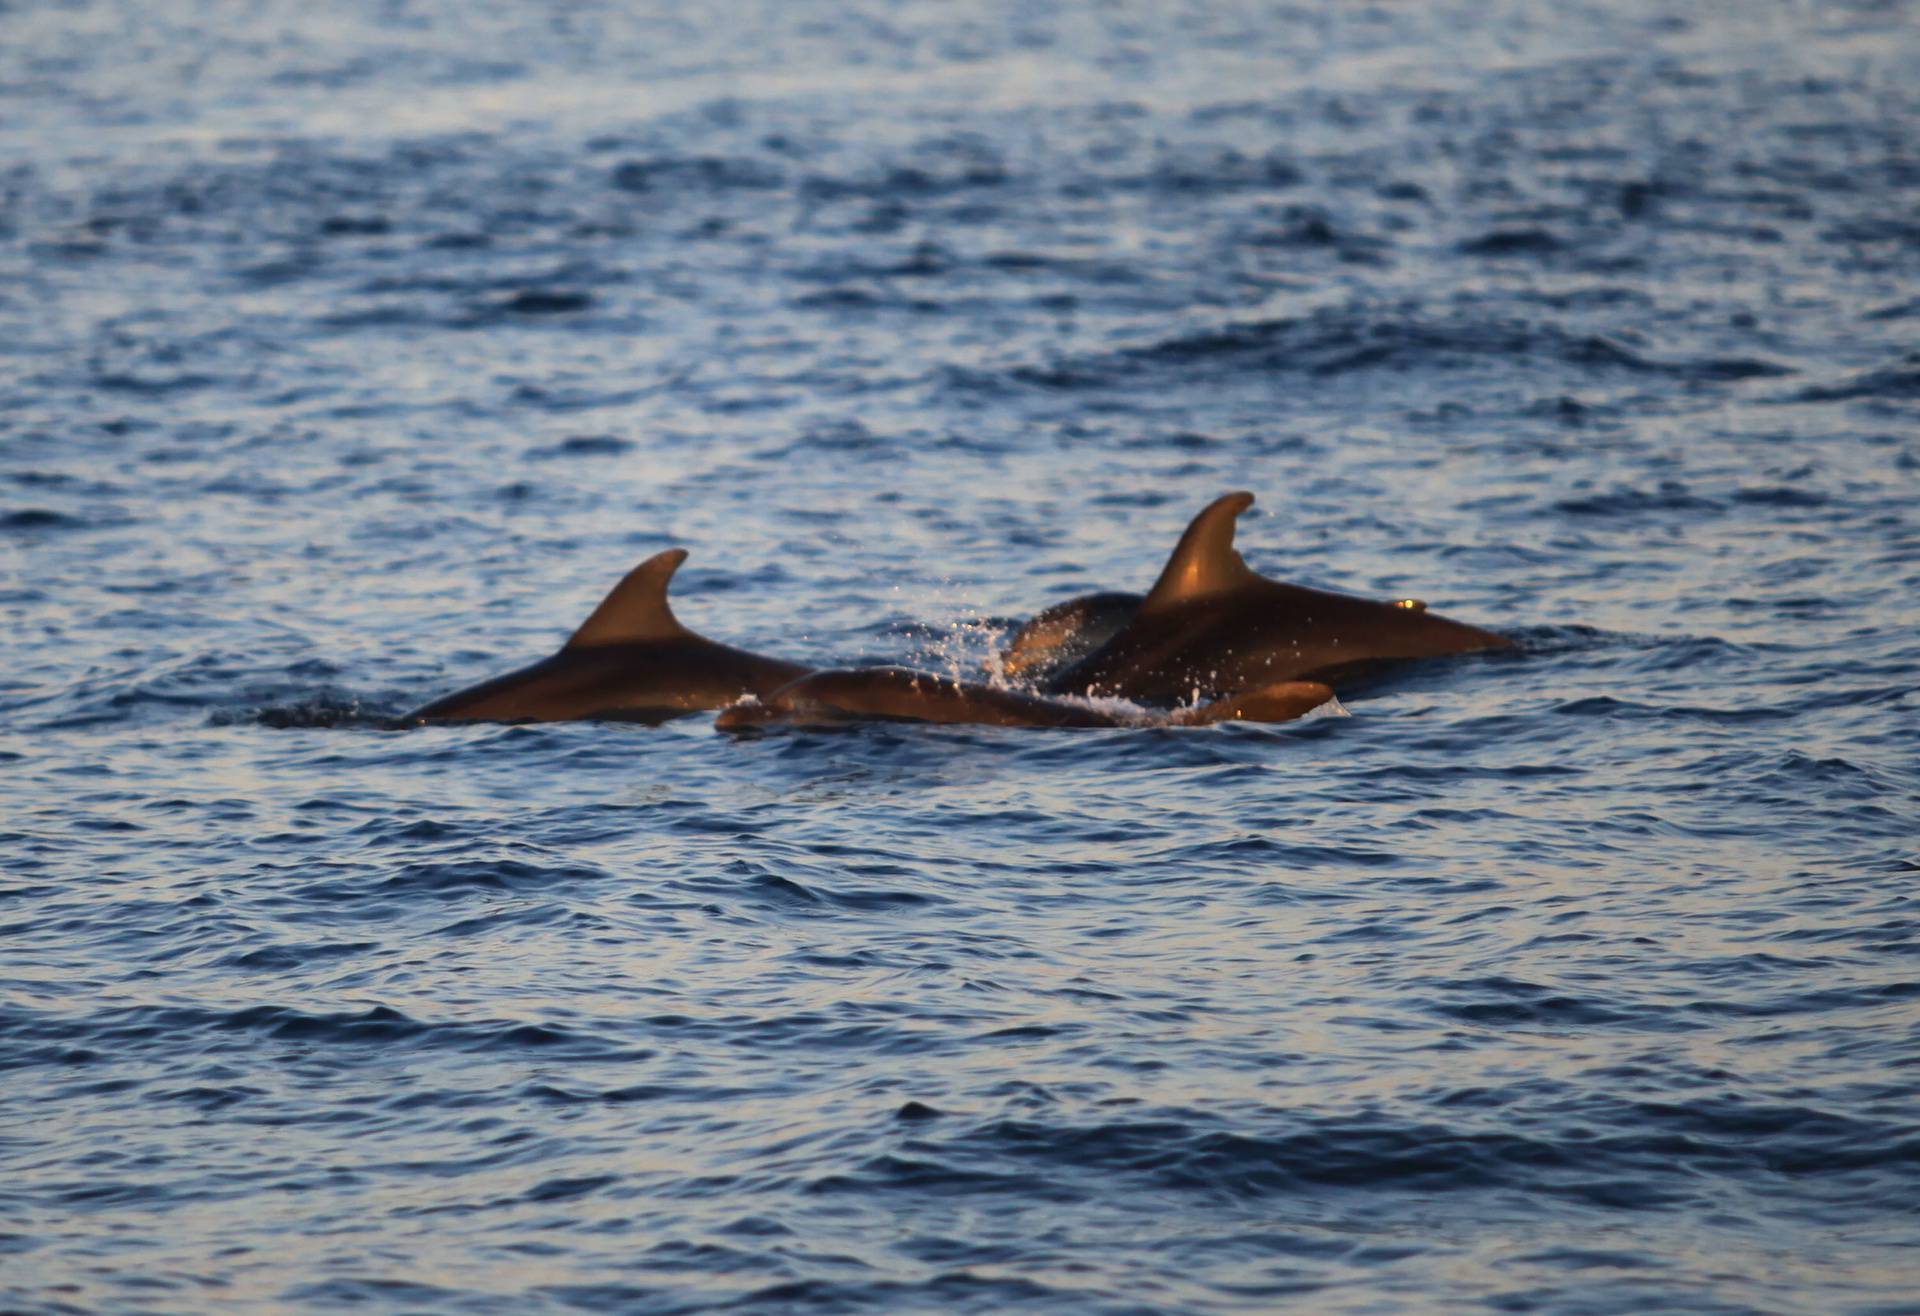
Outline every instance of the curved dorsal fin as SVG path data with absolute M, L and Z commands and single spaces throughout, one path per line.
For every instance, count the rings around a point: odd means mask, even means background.
M 629 572 L 613 589 L 565 644 L 568 649 L 605 645 L 624 644 L 683 637 L 690 634 L 673 615 L 667 601 L 667 589 L 672 576 L 688 555 L 687 550 L 674 548 L 651 557 Z
M 1182 537 L 1140 610 L 1144 612 L 1166 607 L 1193 598 L 1218 593 L 1258 579 L 1232 547 L 1237 517 L 1255 502 L 1253 494 L 1241 491 L 1221 496 L 1195 517 Z

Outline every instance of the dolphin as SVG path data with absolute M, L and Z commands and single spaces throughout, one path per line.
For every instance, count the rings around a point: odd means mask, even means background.
M 800 677 L 763 698 L 746 699 L 720 712 L 714 726 L 721 731 L 741 731 L 778 723 L 813 726 L 863 721 L 903 721 L 1019 727 L 1092 728 L 1151 725 L 1199 726 L 1228 721 L 1282 722 L 1297 718 L 1331 700 L 1334 692 L 1322 683 L 1276 682 L 1207 704 L 1159 714 L 1127 716 L 1087 705 L 895 667 L 818 670 Z
M 624 577 L 556 654 L 528 666 L 438 699 L 406 715 L 400 722 L 609 720 L 657 722 L 689 712 L 725 707 L 746 695 L 767 695 L 810 670 L 804 666 L 750 653 L 708 640 L 679 624 L 667 602 L 670 579 L 689 554 L 676 547 L 649 558 Z
M 1145 597 L 1139 594 L 1109 591 L 1080 596 L 1052 606 L 1033 616 L 1013 634 L 1006 649 L 999 654 L 1000 670 L 1010 678 L 1031 681 L 1043 679 L 1081 659 L 1112 639 L 1134 616 Z
M 1398 661 L 1512 647 L 1512 642 L 1494 633 L 1432 614 L 1417 600 L 1384 603 L 1272 581 L 1252 572 L 1232 546 L 1237 519 L 1255 500 L 1243 490 L 1216 499 L 1190 523 L 1155 584 L 1131 618 L 1099 648 L 1049 676 L 1038 687 L 1047 694 L 1124 698 L 1135 702 L 1164 705 L 1208 699 L 1277 682 L 1304 681 L 1337 682 L 1378 665 Z
M 1107 643 L 1131 621 L 1146 598 L 1142 594 L 1114 591 L 1102 591 L 1076 597 L 1048 607 L 1021 625 L 995 657 L 998 673 L 1027 685 L 1042 683 Z M 1402 610 L 1425 611 L 1426 603 L 1416 599 L 1398 599 L 1391 605 Z

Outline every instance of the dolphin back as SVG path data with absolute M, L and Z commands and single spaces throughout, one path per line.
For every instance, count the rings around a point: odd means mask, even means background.
M 1042 687 L 1054 695 L 1115 696 L 1158 705 L 1219 696 L 1280 682 L 1338 679 L 1381 664 L 1510 646 L 1504 637 L 1423 610 L 1281 583 L 1254 574 L 1232 546 L 1237 517 L 1253 504 L 1253 495 L 1238 491 L 1215 500 L 1191 522 L 1136 616 L 1102 647 L 1050 677 Z
M 652 556 L 628 573 L 607 595 L 558 652 L 534 664 L 482 682 L 429 703 L 400 719 L 404 725 L 427 721 L 490 721 L 513 722 L 583 720 L 660 721 L 683 713 L 724 707 L 748 694 L 766 695 L 809 670 L 802 666 L 718 644 L 687 629 L 673 615 L 666 595 L 673 576 L 688 554 L 677 547 Z

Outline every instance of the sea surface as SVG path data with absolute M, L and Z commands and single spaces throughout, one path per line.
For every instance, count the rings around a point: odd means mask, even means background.
M 1919 1313 L 1920 1266 L 1920 5 L 1885 3 L 778 4 L 3 2 L 0 20 L 0 1309 L 11 1312 Z M 1072 732 L 883 725 L 732 740 L 710 723 L 386 728 L 395 713 L 551 651 L 635 562 L 680 545 L 679 616 L 714 639 L 804 662 L 897 661 L 973 675 L 1016 621 L 1072 593 L 1149 585 L 1190 515 L 1232 488 L 1259 495 L 1238 543 L 1265 575 L 1432 608 L 1516 637 L 1518 651 L 1409 668 L 1291 726 Z

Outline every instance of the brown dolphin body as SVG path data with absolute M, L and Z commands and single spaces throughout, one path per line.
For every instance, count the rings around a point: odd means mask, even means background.
M 1249 492 L 1225 494 L 1201 512 L 1188 527 L 1153 588 L 1131 618 L 1098 649 L 1047 678 L 1040 686 L 1046 693 L 1121 697 L 1142 703 L 1165 704 L 1215 697 L 1276 682 L 1308 680 L 1333 681 L 1384 663 L 1510 647 L 1512 642 L 1494 633 L 1432 614 L 1412 601 L 1390 604 L 1270 581 L 1252 572 L 1232 547 L 1237 518 L 1255 500 Z
M 1318 683 L 1278 682 L 1210 704 L 1151 717 L 1127 717 L 1075 703 L 894 667 L 814 671 L 768 695 L 724 709 L 716 720 L 716 730 L 737 731 L 778 723 L 807 726 L 882 720 L 1026 727 L 1089 728 L 1150 725 L 1207 725 L 1227 721 L 1281 722 L 1295 719 L 1334 698 L 1332 689 Z
M 1028 681 L 1042 679 L 1082 659 L 1114 637 L 1132 619 L 1145 597 L 1139 594 L 1109 591 L 1080 596 L 1052 606 L 1033 616 L 1017 630 L 999 656 L 1001 669 L 1008 677 Z
M 747 694 L 767 695 L 810 670 L 804 666 L 746 652 L 703 638 L 678 623 L 667 602 L 668 583 L 688 553 L 674 548 L 648 559 L 621 580 L 558 653 L 537 663 L 438 699 L 408 714 L 402 722 L 612 720 L 657 722 L 689 712 L 725 707 Z

